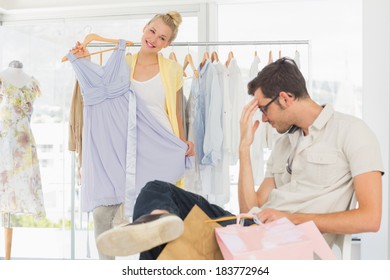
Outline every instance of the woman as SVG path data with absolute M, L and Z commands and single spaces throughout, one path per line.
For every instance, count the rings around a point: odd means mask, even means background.
M 186 143 L 188 147 L 186 156 L 194 156 L 194 147 L 193 143 L 186 141 L 181 113 L 183 76 L 183 72 L 182 68 L 178 63 L 163 57 L 159 52 L 166 47 L 176 38 L 179 26 L 182 20 L 180 14 L 176 12 L 170 12 L 166 14 L 157 14 L 150 20 L 144 28 L 141 40 L 141 47 L 138 53 L 129 58 L 127 62 L 131 70 L 130 76 L 131 80 L 131 87 L 135 92 L 138 99 L 142 100 L 152 115 L 167 129 Z M 103 232 L 112 228 L 113 220 L 118 210 L 120 204 L 110 205 L 100 205 L 93 209 L 94 229 L 96 238 Z M 89 52 L 78 42 L 74 49 L 77 50 L 76 56 L 83 56 Z M 99 259 L 110 259 L 111 257 L 99 254 Z M 178 182 L 178 186 L 182 186 L 182 182 Z
M 182 105 L 183 91 L 182 93 L 183 77 L 182 67 L 177 63 L 169 59 L 164 58 L 159 52 L 168 46 L 176 38 L 179 26 L 182 20 L 180 14 L 176 12 L 170 12 L 166 14 L 158 14 L 154 16 L 144 28 L 141 40 L 141 48 L 139 52 L 132 57 L 130 66 L 131 68 L 131 78 L 133 87 L 138 95 L 148 106 L 155 115 L 159 118 L 161 117 L 161 122 L 177 136 L 188 144 L 189 148 L 187 154 L 189 156 L 193 155 L 194 151 L 192 143 L 185 140 L 180 110 Z M 159 83 L 156 83 L 158 92 L 147 92 L 147 85 L 144 83 L 149 83 L 154 78 L 160 76 Z M 155 101 L 157 97 L 159 102 Z

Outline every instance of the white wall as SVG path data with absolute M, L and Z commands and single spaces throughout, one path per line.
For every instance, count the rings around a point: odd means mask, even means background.
M 381 229 L 378 233 L 372 234 L 363 234 L 361 246 L 361 259 L 390 259 L 389 228 L 389 191 L 388 187 L 389 181 L 389 147 L 390 143 L 389 138 L 390 119 L 389 114 L 390 103 L 389 99 L 390 89 L 390 45 L 389 41 L 390 27 L 390 4 L 388 0 L 364 0 L 363 3 L 363 118 L 378 136 L 382 150 L 382 154 L 384 162 L 385 174 L 383 177 L 383 213 Z

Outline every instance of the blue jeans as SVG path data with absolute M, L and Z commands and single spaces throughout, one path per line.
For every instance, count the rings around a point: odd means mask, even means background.
M 159 181 L 153 181 L 148 183 L 147 183 L 138 196 L 134 207 L 133 220 L 135 220 L 144 214 L 148 214 L 156 209 L 165 210 L 180 217 L 183 221 L 184 220 L 195 204 L 200 208 L 211 218 L 218 218 L 224 216 L 233 216 L 230 212 L 225 210 L 217 205 L 211 204 L 204 198 L 201 196 L 184 190 L 170 183 Z M 144 260 L 149 259 L 157 259 L 157 258 L 165 246 L 166 245 L 162 245 L 141 253 L 139 258 Z M 237 222 L 233 220 L 219 223 L 223 226 Z

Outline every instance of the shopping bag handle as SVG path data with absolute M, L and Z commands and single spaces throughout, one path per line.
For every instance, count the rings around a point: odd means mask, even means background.
M 214 219 L 206 220 L 205 223 L 218 222 L 226 221 L 231 220 L 235 220 L 236 218 L 236 223 L 242 225 L 243 225 L 244 221 L 244 219 L 249 219 L 253 220 L 256 224 L 262 224 L 262 222 L 258 219 L 257 215 L 250 214 L 246 213 L 242 213 L 235 216 L 227 216 Z

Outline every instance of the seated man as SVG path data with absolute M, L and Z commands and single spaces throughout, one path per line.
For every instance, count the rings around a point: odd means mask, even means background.
M 260 221 L 266 223 L 284 217 L 297 224 L 312 220 L 323 234 L 329 245 L 333 243 L 336 234 L 350 234 L 364 232 L 376 232 L 380 228 L 382 201 L 382 186 L 381 177 L 383 169 L 378 141 L 371 130 L 360 119 L 334 111 L 331 105 L 321 106 L 312 100 L 307 91 L 304 77 L 293 60 L 286 58 L 282 58 L 265 67 L 248 85 L 249 94 L 255 96 L 243 110 L 240 122 L 240 140 L 239 153 L 240 163 L 238 187 L 240 213 L 250 212 L 256 214 Z M 103 233 L 97 240 L 98 248 L 102 253 L 109 255 L 129 255 L 141 252 L 140 259 L 156 259 L 166 243 L 179 237 L 183 231 L 183 220 L 194 205 L 198 205 L 211 219 L 231 214 L 218 206 L 210 204 L 200 196 L 183 190 L 165 182 L 153 181 L 145 186 L 137 199 L 133 217 L 135 222 Z M 262 121 L 270 123 L 282 135 L 276 143 L 267 164 L 265 178 L 256 192 L 254 185 L 250 156 L 250 147 L 260 122 L 251 120 L 258 108 L 262 113 Z M 354 192 L 359 205 L 357 209 L 347 210 Z

